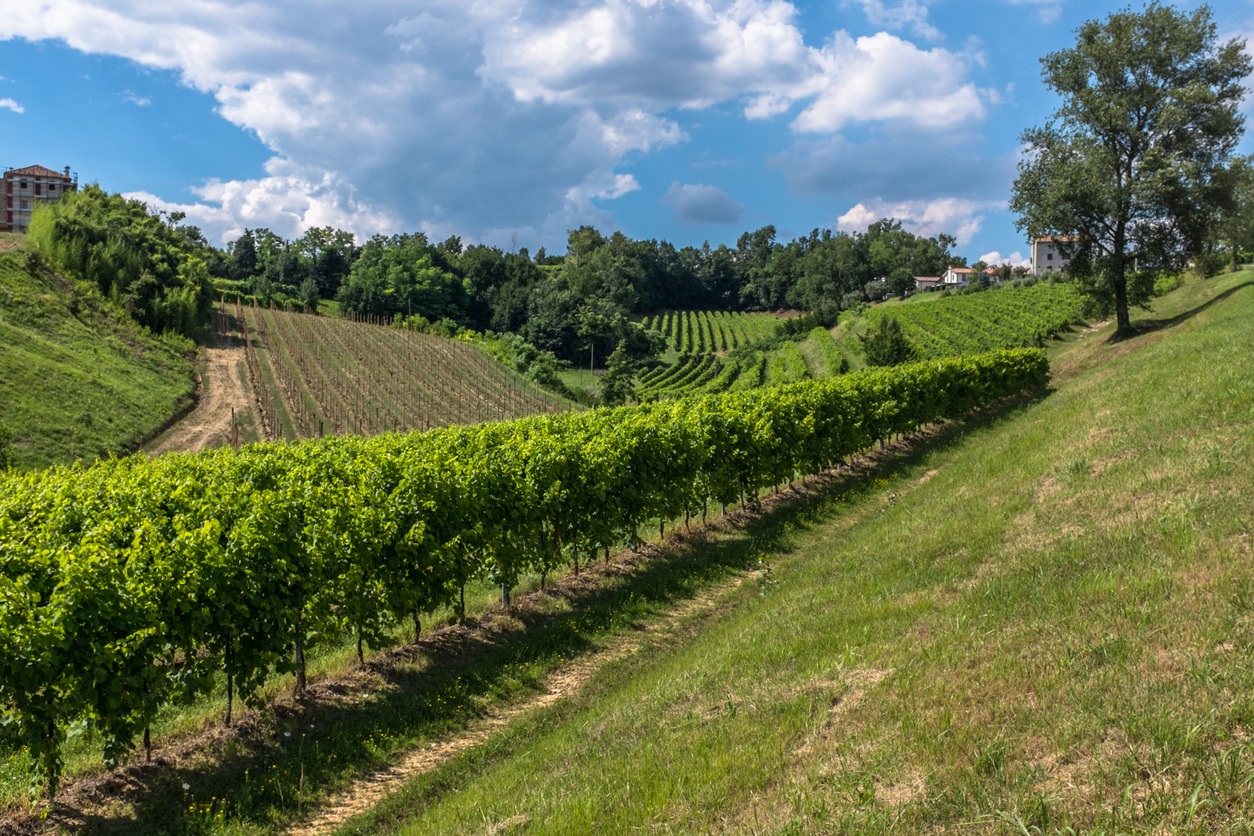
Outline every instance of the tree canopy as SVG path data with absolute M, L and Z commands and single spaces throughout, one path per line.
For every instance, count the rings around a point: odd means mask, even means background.
M 1130 332 L 1129 306 L 1147 301 L 1155 272 L 1178 267 L 1202 251 L 1221 213 L 1233 207 L 1233 180 L 1226 172 L 1245 126 L 1237 109 L 1245 93 L 1241 82 L 1252 67 L 1241 40 L 1219 44 L 1209 6 L 1190 13 L 1153 1 L 1141 12 L 1126 10 L 1079 27 L 1075 46 L 1042 58 L 1044 81 L 1063 101 L 1046 125 L 1026 130 L 1022 137 L 1028 148 L 1014 185 L 1011 208 L 1019 214 L 1018 227 L 1033 238 L 1054 234 L 1071 257 L 1070 271 L 1101 306 L 1114 310 L 1120 335 Z
M 42 205 L 33 217 L 28 235 L 37 252 L 72 274 L 97 286 L 104 295 L 122 305 L 135 320 L 157 333 L 171 331 L 192 337 L 207 320 L 212 291 L 208 268 L 201 256 L 198 230 L 191 235 L 175 226 L 183 218 L 155 214 L 139 201 L 104 192 L 98 185 L 90 184 L 79 191 L 66 195 L 54 203 Z

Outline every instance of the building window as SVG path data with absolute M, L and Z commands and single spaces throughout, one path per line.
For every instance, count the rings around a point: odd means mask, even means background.
M 1053 259 L 1053 253 L 1050 253 L 1046 255 L 1047 260 L 1052 261 Z

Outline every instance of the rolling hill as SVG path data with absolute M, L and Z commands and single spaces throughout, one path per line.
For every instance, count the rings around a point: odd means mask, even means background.
M 0 424 L 11 433 L 14 465 L 21 470 L 130 452 L 160 431 L 174 417 L 191 406 L 195 386 L 190 342 L 177 338 L 167 340 L 152 336 L 86 284 L 78 283 L 28 257 L 23 236 L 0 234 Z

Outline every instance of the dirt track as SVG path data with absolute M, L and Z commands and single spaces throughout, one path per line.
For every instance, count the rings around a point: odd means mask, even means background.
M 233 441 L 232 408 L 238 421 L 251 414 L 253 398 L 243 382 L 246 372 L 244 347 L 229 340 L 215 337 L 213 344 L 201 348 L 200 367 L 201 383 L 197 406 L 184 418 L 146 448 L 152 454 L 178 451 L 193 452 L 208 448 L 229 445 Z

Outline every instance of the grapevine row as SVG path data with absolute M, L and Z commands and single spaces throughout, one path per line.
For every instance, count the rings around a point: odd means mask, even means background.
M 636 542 L 641 525 L 705 512 L 708 504 L 740 502 L 801 475 L 821 472 L 875 443 L 1046 383 L 1048 367 L 1042 351 L 1020 350 L 878 370 L 766 389 L 369 438 L 350 436 L 158 457 L 136 457 L 4 477 L 0 496 L 0 707 L 54 794 L 60 770 L 62 744 L 70 727 L 91 729 L 103 739 L 109 763 L 126 754 L 162 707 L 209 692 L 217 676 L 226 678 L 228 723 L 234 699 L 255 703 L 265 680 L 275 672 L 292 672 L 303 689 L 305 653 L 314 645 L 348 633 L 362 646 L 383 644 L 387 630 L 450 605 L 463 610 L 466 582 L 483 577 L 501 586 L 505 599 L 524 574 L 579 564 L 623 541 Z

